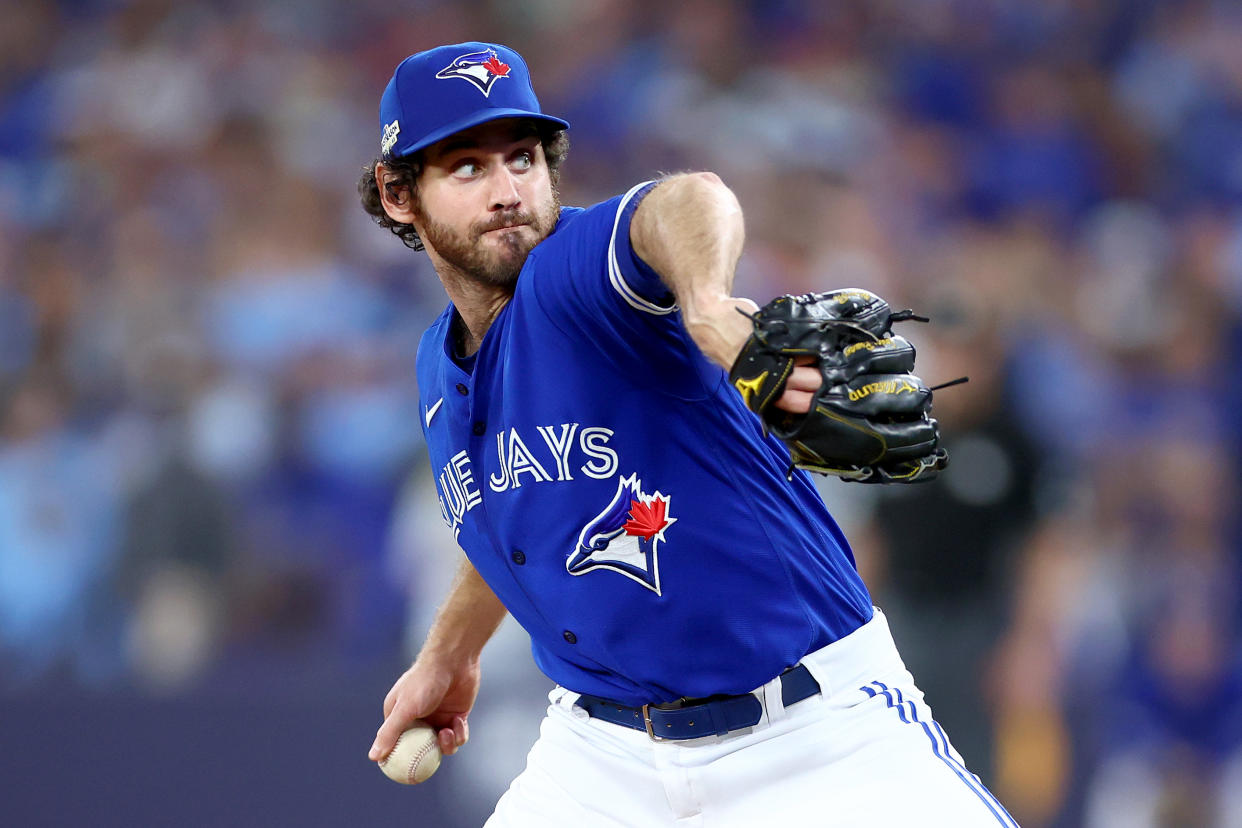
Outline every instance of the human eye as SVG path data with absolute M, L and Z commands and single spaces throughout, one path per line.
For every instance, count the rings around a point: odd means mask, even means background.
M 515 169 L 521 171 L 528 170 L 533 166 L 534 160 L 533 152 L 529 150 L 522 150 L 515 154 L 511 162 L 511 166 Z
M 463 159 L 454 163 L 451 169 L 451 173 L 454 177 L 463 179 L 476 177 L 482 168 L 476 161 L 470 159 Z

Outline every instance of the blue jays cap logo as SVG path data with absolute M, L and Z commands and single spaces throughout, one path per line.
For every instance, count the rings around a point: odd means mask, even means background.
M 436 74 L 437 79 L 459 78 L 468 81 L 481 91 L 485 96 L 489 96 L 492 85 L 498 80 L 509 76 L 510 66 L 500 61 L 498 53 L 493 48 L 463 55 L 455 59 L 447 66 Z
M 617 491 L 609 505 L 581 530 L 576 550 L 566 562 L 567 570 L 574 575 L 580 575 L 598 568 L 613 569 L 661 595 L 658 563 L 658 544 L 664 540 L 664 531 L 677 520 L 668 515 L 670 496 L 657 492 L 645 494 L 635 474 L 619 479 Z

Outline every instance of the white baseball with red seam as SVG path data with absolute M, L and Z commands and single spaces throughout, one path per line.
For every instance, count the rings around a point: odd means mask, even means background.
M 394 747 L 385 759 L 379 762 L 379 766 L 390 779 L 403 784 L 419 784 L 429 778 L 439 767 L 442 756 L 437 739 L 437 730 L 419 721 L 400 735 Z

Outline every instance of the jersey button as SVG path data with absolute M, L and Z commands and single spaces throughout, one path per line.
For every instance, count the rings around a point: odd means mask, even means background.
M 472 428 L 473 434 L 477 436 L 482 436 L 486 430 L 486 425 L 484 421 L 475 421 Z
M 511 558 L 514 563 L 518 565 L 524 565 L 526 561 L 526 555 L 520 550 L 514 550 L 511 554 Z
M 577 640 L 576 636 L 573 632 L 569 630 L 565 630 L 563 633 L 564 640 L 570 644 L 576 644 Z
M 456 386 L 456 390 L 462 395 L 468 395 L 468 390 L 467 386 L 459 382 Z

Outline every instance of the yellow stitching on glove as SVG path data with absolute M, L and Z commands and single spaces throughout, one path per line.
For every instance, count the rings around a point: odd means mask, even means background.
M 779 378 L 772 386 L 771 392 L 768 397 L 761 401 L 759 408 L 760 411 L 766 411 L 767 407 L 773 400 L 777 392 L 783 388 L 786 381 L 793 371 L 794 366 L 794 362 L 790 360 Z
M 816 407 L 817 411 L 830 419 L 834 420 L 864 433 L 878 440 L 881 445 L 880 453 L 873 459 L 864 465 L 869 465 L 877 463 L 887 452 L 887 442 L 885 437 L 881 434 L 875 431 L 864 428 L 856 423 L 837 414 L 831 410 L 821 405 Z

